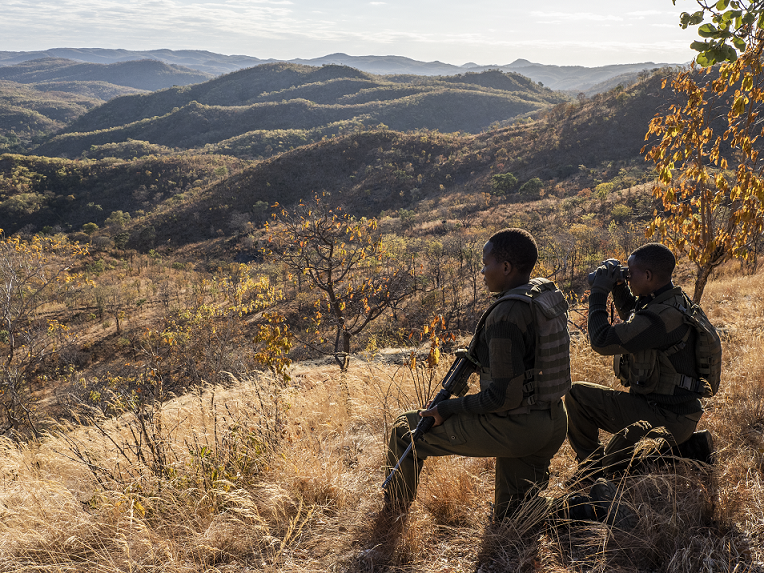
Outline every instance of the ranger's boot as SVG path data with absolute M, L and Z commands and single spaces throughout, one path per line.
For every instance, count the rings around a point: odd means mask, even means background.
M 715 453 L 712 436 L 709 430 L 695 431 L 688 440 L 677 446 L 681 457 L 687 458 L 709 464 L 714 464 Z

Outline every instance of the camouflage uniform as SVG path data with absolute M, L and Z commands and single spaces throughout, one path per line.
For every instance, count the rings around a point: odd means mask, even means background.
M 533 367 L 535 360 L 535 328 L 530 306 L 527 302 L 506 299 L 491 310 L 474 346 L 476 356 L 481 365 L 481 392 L 442 402 L 437 409 L 446 421 L 434 428 L 415 443 L 414 454 L 405 459 L 387 491 L 391 501 L 407 504 L 415 498 L 423 461 L 429 456 L 458 455 L 474 457 L 496 457 L 495 490 L 495 515 L 500 519 L 534 487 L 544 487 L 548 481 L 550 461 L 565 439 L 567 428 L 567 417 L 562 399 L 524 407 L 523 374 Z M 409 411 L 399 417 L 391 434 L 387 458 L 387 475 L 410 443 L 410 432 L 420 420 L 417 411 Z
M 636 422 L 643 420 L 655 427 L 664 426 L 680 444 L 691 436 L 703 412 L 699 393 L 677 386 L 657 392 L 635 386 L 630 387 L 628 393 L 592 383 L 575 382 L 565 400 L 569 416 L 568 438 L 580 461 L 602 450 L 599 435 L 600 428 L 614 434 Z M 698 377 L 695 360 L 695 330 L 684 321 L 681 311 L 669 305 L 681 301 L 682 291 L 670 283 L 651 295 L 635 298 L 625 284 L 615 286 L 613 290 L 614 303 L 623 322 L 610 326 L 607 309 L 607 293 L 592 291 L 589 302 L 589 331 L 592 348 L 602 355 L 628 354 L 630 358 L 650 349 L 666 349 L 676 345 L 680 346 L 668 358 L 676 372 L 694 378 Z M 684 344 L 679 344 L 689 332 L 689 336 Z M 662 300 L 667 304 L 658 304 Z

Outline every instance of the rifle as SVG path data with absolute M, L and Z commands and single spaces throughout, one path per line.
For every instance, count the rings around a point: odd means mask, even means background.
M 468 380 L 471 374 L 479 368 L 479 363 L 464 348 L 456 351 L 456 358 L 442 382 L 442 388 L 429 405 L 429 409 L 433 408 L 453 395 L 464 396 L 468 389 Z M 411 435 L 411 442 L 400 458 L 382 485 L 382 489 L 386 489 L 402 462 L 411 452 L 415 442 L 423 437 L 432 427 L 435 421 L 434 417 L 422 417 Z

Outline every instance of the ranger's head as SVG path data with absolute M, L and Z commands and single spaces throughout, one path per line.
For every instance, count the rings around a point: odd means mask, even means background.
M 648 243 L 634 250 L 628 259 L 629 275 L 629 286 L 634 296 L 642 296 L 649 295 L 672 282 L 672 274 L 676 264 L 676 260 L 670 249 L 659 243 Z
M 483 268 L 481 272 L 484 277 L 484 281 L 490 292 L 502 292 L 527 283 L 530 278 L 530 274 L 538 258 L 538 249 L 534 238 L 529 232 L 518 228 L 508 228 L 497 232 L 488 240 L 483 249 Z

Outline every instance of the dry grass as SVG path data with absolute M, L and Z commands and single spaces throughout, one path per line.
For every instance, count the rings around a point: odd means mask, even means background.
M 424 371 L 413 378 L 407 368 L 357 360 L 343 382 L 334 367 L 297 367 L 292 388 L 281 389 L 264 378 L 243 379 L 226 389 L 209 389 L 169 401 L 155 418 L 153 444 L 162 448 L 167 464 L 159 471 L 124 448 L 137 443 L 130 432 L 137 420 L 129 417 L 65 428 L 38 443 L 18 444 L 7 441 L 0 444 L 0 571 L 112 572 L 257 571 L 482 571 L 617 571 L 724 572 L 764 571 L 764 346 L 761 322 L 764 311 L 764 276 L 728 277 L 709 285 L 704 304 L 713 321 L 724 325 L 726 370 L 721 392 L 711 400 L 700 426 L 713 430 L 720 456 L 712 472 L 680 460 L 618 482 L 624 500 L 640 518 L 630 533 L 596 523 L 576 524 L 548 516 L 550 504 L 557 508 L 568 490 L 563 484 L 573 471 L 573 457 L 567 442 L 553 460 L 548 499 L 530 500 L 513 520 L 496 528 L 488 520 L 493 491 L 493 459 L 454 458 L 428 460 L 419 497 L 408 516 L 390 520 L 380 519 L 383 450 L 389 425 L 398 411 L 417 405 L 417 390 L 431 381 Z M 573 345 L 573 379 L 611 383 L 610 360 L 594 355 L 582 339 Z M 76 460 L 75 449 L 88 454 L 93 470 Z

